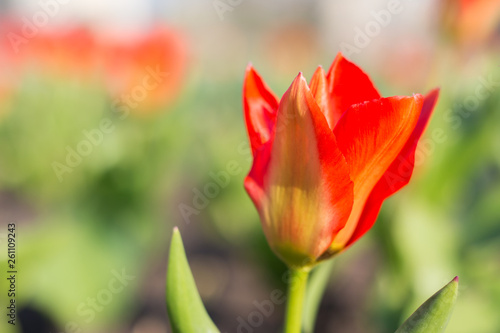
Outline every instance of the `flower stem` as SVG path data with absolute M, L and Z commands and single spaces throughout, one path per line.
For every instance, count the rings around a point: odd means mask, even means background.
M 302 315 L 303 311 L 304 299 L 307 283 L 309 272 L 309 270 L 297 269 L 290 269 L 290 280 L 288 284 L 288 292 L 286 313 L 285 322 L 285 328 L 284 333 L 300 333 L 301 331 Z

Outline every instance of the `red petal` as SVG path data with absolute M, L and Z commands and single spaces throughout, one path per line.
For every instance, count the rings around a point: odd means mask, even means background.
M 326 117 L 331 128 L 333 129 L 342 115 L 351 105 L 358 104 L 363 102 L 381 98 L 381 96 L 375 88 L 368 75 L 361 70 L 358 66 L 344 58 L 342 54 L 338 53 L 329 70 L 326 77 L 328 84 L 328 92 L 330 101 L 330 105 Z
M 317 258 L 328 248 L 335 233 L 345 225 L 352 206 L 352 183 L 349 177 L 347 163 L 337 147 L 335 138 L 308 87 L 304 78 L 299 74 L 281 100 L 277 117 L 275 136 L 272 140 L 272 149 L 269 160 L 267 153 L 268 149 L 267 143 L 257 157 L 245 184 L 252 198 L 257 201 L 265 233 L 271 246 L 289 265 L 293 258 Z M 257 186 L 262 181 L 262 186 Z
M 422 108 L 423 98 L 420 94 L 412 97 L 390 97 L 355 105 L 350 108 L 339 121 L 334 132 L 340 149 L 349 164 L 351 178 L 354 184 L 354 203 L 351 215 L 345 227 L 336 235 L 331 248 L 343 248 L 352 236 L 369 195 L 377 183 L 397 157 L 408 140 L 415 128 Z
M 278 99 L 250 64 L 246 70 L 243 91 L 243 100 L 245 120 L 252 150 L 254 157 L 257 150 L 266 142 L 271 138 L 272 132 L 275 122 L 279 101 Z
M 310 84 L 310 89 L 317 103 L 328 122 L 327 114 L 330 114 L 329 107 L 330 102 L 329 101 L 329 95 L 327 90 L 328 88 L 326 77 L 323 69 L 320 65 L 314 73 L 311 79 Z M 333 128 L 329 122 L 330 128 Z
M 418 122 L 410 137 L 396 159 L 385 173 L 374 188 L 367 201 L 360 219 L 352 236 L 346 245 L 348 246 L 353 243 L 367 232 L 374 224 L 383 202 L 388 197 L 399 190 L 409 182 L 414 168 L 414 157 L 418 141 L 426 128 L 431 115 L 438 98 L 439 89 L 435 89 L 426 95 L 424 101 Z
M 251 170 L 247 176 L 244 181 L 244 186 L 250 197 L 254 203 L 260 214 L 262 208 L 262 204 L 265 199 L 264 184 L 264 177 L 266 176 L 268 168 L 271 153 L 272 143 L 272 139 L 262 145 L 254 154 L 254 158 Z

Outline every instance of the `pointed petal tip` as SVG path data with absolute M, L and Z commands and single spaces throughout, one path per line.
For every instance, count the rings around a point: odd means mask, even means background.
M 459 277 L 457 276 L 456 275 L 452 281 L 453 282 L 454 282 L 458 283 L 459 281 Z
M 305 84 L 305 86 L 309 88 L 307 81 L 303 75 L 302 71 L 301 73 L 300 71 L 297 76 L 295 78 L 291 85 L 291 87 L 293 86 Z
M 176 234 L 174 233 L 179 233 L 179 229 L 176 225 L 173 229 L 173 233 Z
M 437 87 L 433 89 L 428 92 L 425 96 L 426 100 L 428 98 L 437 98 L 439 95 L 440 91 L 440 87 Z
M 336 56 L 333 62 L 334 63 L 338 63 L 345 62 L 349 64 L 356 65 L 354 66 L 359 67 L 349 59 L 345 57 L 343 53 L 340 51 L 339 51 Z
M 319 73 L 323 74 L 324 77 L 325 75 L 325 73 L 324 69 L 322 65 L 318 65 L 313 75 L 319 72 Z
M 247 75 L 250 72 L 255 72 L 255 70 L 252 63 L 250 61 L 247 65 L 245 71 Z
M 336 56 L 336 59 L 345 59 L 345 58 L 342 52 L 340 51 L 339 50 Z

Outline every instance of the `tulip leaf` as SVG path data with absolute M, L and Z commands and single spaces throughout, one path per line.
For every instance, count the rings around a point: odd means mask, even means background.
M 170 248 L 166 286 L 166 297 L 167 309 L 173 333 L 214 333 L 219 331 L 207 313 L 197 289 L 194 279 L 187 260 L 181 236 L 177 228 L 174 228 Z
M 444 332 L 451 316 L 457 296 L 458 288 L 458 277 L 455 277 L 451 282 L 446 285 L 420 306 L 403 324 L 395 333 L 440 333 Z
M 313 332 L 317 316 L 318 309 L 331 276 L 334 260 L 330 259 L 323 263 L 321 263 L 312 271 L 307 288 L 303 314 L 303 318 L 302 331 L 305 333 L 309 333 Z

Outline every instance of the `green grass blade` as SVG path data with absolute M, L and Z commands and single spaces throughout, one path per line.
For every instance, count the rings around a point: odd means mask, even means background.
M 436 293 L 419 307 L 403 324 L 395 333 L 440 333 L 444 332 L 451 316 L 455 302 L 456 302 L 458 290 L 458 277 L 455 277 L 453 280 Z
M 199 294 L 191 271 L 186 256 L 181 236 L 177 228 L 174 228 L 171 242 L 168 266 L 166 288 L 166 295 L 167 309 L 173 333 L 206 333 L 219 332 L 206 311 Z
M 312 271 L 308 286 L 307 287 L 306 296 L 303 314 L 303 322 L 302 329 L 304 333 L 313 333 L 318 310 L 325 291 L 331 276 L 334 260 L 330 259 L 325 262 L 320 264 Z

